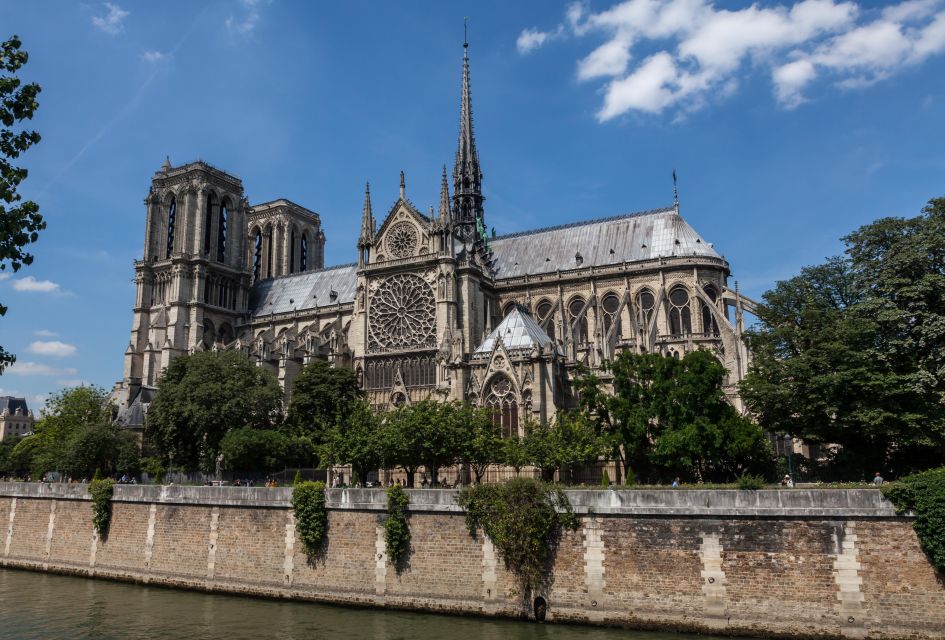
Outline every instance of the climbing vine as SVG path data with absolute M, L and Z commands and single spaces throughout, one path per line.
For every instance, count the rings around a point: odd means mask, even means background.
M 388 516 L 384 523 L 386 551 L 389 559 L 394 564 L 400 564 L 406 557 L 409 550 L 411 536 L 407 516 L 409 501 L 408 495 L 400 485 L 394 485 L 387 489 L 387 506 Z
M 924 551 L 940 574 L 945 575 L 945 466 L 902 478 L 897 482 L 882 486 L 883 494 L 895 505 L 899 514 L 911 511 L 915 513 L 913 525 Z
M 104 479 L 94 478 L 89 485 L 89 491 L 92 503 L 93 525 L 99 536 L 104 539 L 107 535 L 112 513 L 112 500 L 114 489 L 115 481 L 111 479 Z
M 313 558 L 320 554 L 328 527 L 325 492 L 325 484 L 321 482 L 302 482 L 295 485 L 293 489 L 292 500 L 296 529 L 300 540 L 308 555 Z
M 567 497 L 562 490 L 533 479 L 520 478 L 501 484 L 482 484 L 463 487 L 456 501 L 466 511 L 466 525 L 474 538 L 479 527 L 485 532 L 501 555 L 507 568 L 518 576 L 525 595 L 540 588 L 549 571 L 562 528 L 576 529 L 578 523 Z

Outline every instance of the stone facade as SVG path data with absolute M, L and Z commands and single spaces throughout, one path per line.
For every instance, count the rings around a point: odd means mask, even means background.
M 168 161 L 153 178 L 147 201 L 147 227 L 144 257 L 135 264 L 137 290 L 130 344 L 126 352 L 124 378 L 117 389 L 123 425 L 139 425 L 161 371 L 177 355 L 204 349 L 240 349 L 279 378 L 287 394 L 301 366 L 317 357 L 356 371 L 370 403 L 381 410 L 430 397 L 467 401 L 492 407 L 506 434 L 520 432 L 525 417 L 544 420 L 574 403 L 570 384 L 577 367 L 585 365 L 607 377 L 601 365 L 622 351 L 653 352 L 677 357 L 699 347 L 713 351 L 728 369 L 728 390 L 736 404 L 735 388 L 751 358 L 741 338 L 743 312 L 753 304 L 728 286 L 729 263 L 681 217 L 679 205 L 502 236 L 487 232 L 480 160 L 473 129 L 468 50 L 464 50 L 459 138 L 451 177 L 443 167 L 438 209 L 422 213 L 407 196 L 405 178 L 401 172 L 399 197 L 377 224 L 370 189 L 366 188 L 355 263 L 324 268 L 324 237 L 317 214 L 284 199 L 251 207 L 239 179 L 199 161 L 173 168 Z
M 0 396 L 0 441 L 6 438 L 19 437 L 32 433 L 34 418 L 33 412 L 28 407 L 25 398 L 6 396 Z
M 581 526 L 562 534 L 546 586 L 530 596 L 546 600 L 548 620 L 768 637 L 945 638 L 945 588 L 919 546 L 910 518 L 898 516 L 877 490 L 825 491 L 606 491 L 568 491 Z M 533 618 L 532 599 L 525 603 L 516 581 L 487 537 L 470 536 L 452 490 L 411 490 L 409 524 L 412 536 L 408 562 L 398 570 L 387 560 L 382 537 L 387 495 L 381 490 L 328 490 L 328 532 L 324 553 L 312 561 L 297 542 L 289 489 L 116 486 L 109 534 L 103 541 L 94 533 L 85 485 L 0 484 L 0 567 L 13 567 L 270 597 L 471 614 Z

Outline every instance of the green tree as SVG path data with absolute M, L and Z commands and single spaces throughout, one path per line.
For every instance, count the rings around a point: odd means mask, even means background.
M 910 219 L 884 218 L 865 226 L 845 238 L 847 256 L 832 258 L 824 264 L 807 268 L 765 294 L 758 310 L 759 327 L 746 336 L 755 357 L 741 388 L 742 398 L 764 428 L 778 434 L 790 433 L 812 443 L 833 443 L 841 446 L 828 471 L 835 476 L 863 478 L 878 470 L 898 475 L 940 464 L 945 457 L 945 206 L 945 204 L 945 198 L 932 199 L 919 216 Z
M 214 470 L 222 439 L 228 431 L 242 427 L 271 428 L 279 423 L 282 392 L 276 379 L 268 372 L 254 365 L 243 353 L 236 351 L 200 352 L 174 359 L 159 380 L 157 392 L 147 414 L 145 433 L 148 440 L 164 460 L 175 467 L 191 470 L 199 468 L 208 472 Z
M 294 381 L 288 411 L 287 425 L 300 435 L 309 435 L 316 444 L 324 442 L 326 433 L 336 425 L 339 419 L 347 415 L 351 410 L 352 406 L 362 395 L 355 373 L 349 369 L 341 367 L 337 368 L 327 361 L 316 360 L 304 366 Z
M 0 179 L 0 271 L 5 271 L 9 265 L 14 273 L 24 265 L 31 265 L 34 257 L 24 249 L 28 244 L 36 242 L 39 234 L 46 226 L 36 203 L 31 201 L 23 201 L 17 190 L 28 174 L 27 169 L 15 166 L 12 162 L 40 140 L 40 134 L 31 130 L 15 130 L 19 123 L 32 118 L 39 105 L 37 97 L 41 90 L 37 83 L 22 84 L 15 74 L 28 60 L 28 53 L 21 50 L 21 40 L 15 35 L 0 46 L 0 68 L 5 74 L 0 76 Z M 15 356 L 0 347 L 0 373 L 15 360 Z M 8 308 L 0 303 L 0 316 L 4 316 Z
M 585 415 L 578 413 L 560 412 L 552 422 L 526 421 L 523 445 L 528 461 L 540 469 L 543 479 L 551 480 L 556 470 L 563 468 L 571 470 L 577 465 L 588 464 L 597 460 L 603 450 L 603 443 L 596 433 L 594 427 Z
M 359 400 L 354 402 L 349 413 L 339 419 L 338 423 L 328 431 L 323 448 L 323 455 L 327 464 L 350 464 L 357 480 L 363 482 L 370 471 L 378 468 L 383 461 L 380 417 L 364 402 Z
M 453 417 L 457 422 L 457 428 L 460 433 L 459 460 L 471 468 L 476 483 L 480 483 L 488 465 L 501 461 L 503 443 L 500 428 L 493 419 L 492 413 L 488 409 L 476 407 L 465 403 L 456 409 Z
M 463 431 L 459 425 L 457 404 L 428 399 L 390 411 L 387 415 L 382 433 L 385 466 L 401 466 L 407 474 L 407 486 L 412 488 L 417 468 L 424 466 L 431 475 L 431 483 L 435 485 L 438 481 L 437 473 L 440 467 L 453 464 L 458 460 L 463 442 Z
M 308 439 L 303 437 L 294 437 L 273 429 L 257 429 L 249 427 L 243 427 L 227 432 L 220 441 L 220 451 L 223 456 L 223 466 L 229 470 L 269 472 L 283 469 L 287 466 L 307 466 L 314 460 L 314 447 Z
M 516 435 L 509 438 L 504 438 L 501 443 L 500 458 L 501 462 L 513 468 L 518 476 L 522 468 L 529 464 L 529 456 L 524 443 L 523 439 Z

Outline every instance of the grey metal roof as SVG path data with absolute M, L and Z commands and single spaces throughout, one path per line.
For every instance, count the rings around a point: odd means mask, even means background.
M 127 406 L 120 408 L 113 424 L 122 427 L 140 427 L 144 425 L 145 416 L 154 396 L 154 390 L 146 387 L 142 387 L 134 399 Z
M 28 415 L 29 411 L 26 400 L 22 397 L 6 396 L 0 396 L 0 414 L 8 410 L 11 415 L 15 414 L 16 410 L 20 409 L 23 415 Z
M 250 298 L 250 308 L 254 317 L 288 312 L 353 302 L 356 288 L 356 263 L 352 263 L 260 281 L 252 287 Z M 333 299 L 331 295 L 333 291 L 337 294 Z
M 500 336 L 506 348 L 512 350 L 517 349 L 530 348 L 534 346 L 543 347 L 548 344 L 553 344 L 552 340 L 523 308 L 517 305 L 513 309 L 476 349 L 475 353 L 491 353 L 495 347 L 497 341 Z
M 497 278 L 516 277 L 586 267 L 647 260 L 655 258 L 685 256 L 721 257 L 672 207 L 511 234 L 492 239 L 489 243 L 496 259 Z

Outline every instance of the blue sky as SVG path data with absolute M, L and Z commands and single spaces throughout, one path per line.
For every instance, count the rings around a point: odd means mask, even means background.
M 297 1 L 28 2 L 1 0 L 0 36 L 18 33 L 31 57 L 21 76 L 44 86 L 34 126 L 44 140 L 23 158 L 31 173 L 20 192 L 38 202 L 49 226 L 34 249 L 35 264 L 0 280 L 0 299 L 11 308 L 0 322 L 0 344 L 18 354 L 19 362 L 0 377 L 0 393 L 26 395 L 36 410 L 48 392 L 83 381 L 110 387 L 119 378 L 131 323 L 133 259 L 141 255 L 147 185 L 167 154 L 174 165 L 200 158 L 241 177 L 251 203 L 285 196 L 321 213 L 328 264 L 353 261 L 364 182 L 370 179 L 376 212 L 385 211 L 397 197 L 399 170 L 406 171 L 408 196 L 422 208 L 437 202 L 441 165 L 451 161 L 457 133 L 464 15 L 468 15 L 474 118 L 484 173 L 487 223 L 501 233 L 663 206 L 672 202 L 672 169 L 678 172 L 682 212 L 689 222 L 727 257 L 744 292 L 756 297 L 785 277 L 842 249 L 838 237 L 880 216 L 914 216 L 929 198 L 945 195 L 945 0 L 914 0 L 890 3 L 823 0 L 714 3 L 702 0 L 480 2 L 314 3 Z

